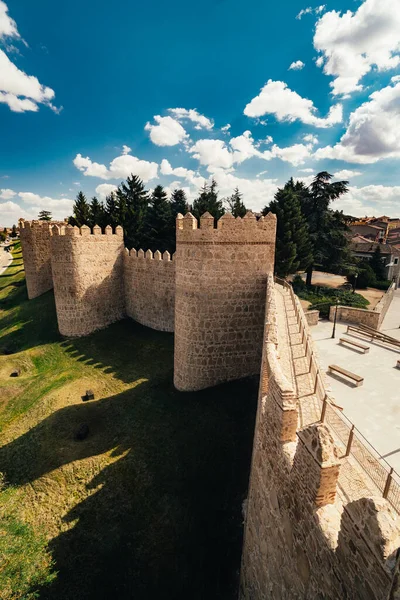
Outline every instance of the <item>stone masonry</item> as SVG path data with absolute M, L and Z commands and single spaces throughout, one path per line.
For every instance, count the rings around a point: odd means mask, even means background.
M 199 222 L 190 213 L 177 219 L 177 250 L 173 260 L 166 254 L 124 250 L 122 228 L 102 230 L 41 223 L 21 223 L 21 238 L 29 297 L 35 298 L 53 286 L 60 332 L 67 336 L 86 335 L 127 315 L 156 330 L 175 331 L 174 383 L 179 390 L 197 390 L 253 374 L 260 374 L 260 385 L 245 522 L 239 600 L 400 600 L 400 535 L 399 516 L 388 501 L 367 491 L 353 495 L 354 482 L 360 481 L 360 464 L 341 455 L 330 421 L 321 423 L 313 394 L 301 389 L 309 385 L 310 375 L 298 370 L 305 337 L 309 350 L 311 342 L 309 334 L 294 334 L 298 321 L 287 313 L 287 302 L 273 278 L 276 220 L 272 214 L 258 220 L 250 213 L 240 220 L 226 213 L 215 226 L 213 217 L 206 213 Z M 304 421 L 304 416 L 316 413 L 316 418 Z
M 275 244 L 276 217 L 270 213 L 258 221 L 250 211 L 243 219 L 233 218 L 231 214 L 225 214 L 214 229 L 214 219 L 208 212 L 201 217 L 199 229 L 196 218 L 189 213 L 177 221 L 175 328 L 174 382 L 177 389 L 185 391 L 198 390 L 226 381 L 255 374 L 260 372 L 267 275 L 273 272 Z

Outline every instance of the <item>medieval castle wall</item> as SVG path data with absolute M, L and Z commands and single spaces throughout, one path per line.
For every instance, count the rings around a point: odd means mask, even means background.
M 124 261 L 124 274 L 126 305 L 126 315 L 144 325 L 157 330 L 170 332 L 174 331 L 175 299 L 175 264 L 168 251 L 161 255 L 158 250 L 153 254 L 149 249 L 145 254 L 142 249 L 137 252 L 133 249 L 129 253 L 126 249 Z
M 327 425 L 317 422 L 299 429 L 299 398 L 290 374 L 285 371 L 283 357 L 284 349 L 280 343 L 273 285 L 270 281 L 267 296 L 263 358 L 249 493 L 247 501 L 240 588 L 240 600 L 338 600 L 393 600 L 400 597 L 398 548 L 400 541 L 398 516 L 386 500 L 375 497 L 359 497 L 352 501 L 347 498 L 350 488 L 344 489 L 339 499 L 337 492 L 340 470 L 345 466 Z M 350 473 L 349 479 L 341 480 L 354 487 L 356 482 Z
M 22 218 L 19 223 L 20 239 L 23 252 L 24 264 L 27 286 L 28 298 L 33 299 L 53 288 L 51 265 L 50 226 L 54 224 L 44 221 L 24 221 Z
M 114 235 L 110 226 L 106 228 L 106 233 L 102 234 L 100 227 L 95 227 L 92 235 L 88 226 L 79 228 L 70 226 L 64 227 L 53 226 L 51 238 L 51 260 L 57 316 L 60 333 L 66 336 L 83 336 L 122 318 L 125 313 L 125 302 L 123 278 L 123 229 L 118 226 Z
M 184 391 L 198 390 L 223 382 L 258 373 L 260 369 L 267 275 L 273 271 L 275 243 L 276 217 L 271 214 L 258 221 L 251 212 L 242 219 L 235 219 L 229 213 L 220 218 L 215 230 L 213 217 L 207 213 L 200 218 L 200 229 L 194 216 L 189 213 L 184 218 L 177 218 L 177 248 L 175 256 L 176 270 L 174 383 L 177 389 Z

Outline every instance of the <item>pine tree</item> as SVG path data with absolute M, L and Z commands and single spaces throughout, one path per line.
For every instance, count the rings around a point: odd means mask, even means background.
M 186 195 L 183 189 L 176 189 L 172 192 L 171 199 L 171 210 L 172 216 L 175 222 L 176 215 L 179 213 L 185 215 L 188 210 L 188 205 Z
M 386 276 L 385 267 L 382 261 L 382 257 L 381 248 L 379 244 L 378 244 L 375 249 L 369 262 L 369 264 L 376 276 L 377 281 L 382 281 L 386 280 Z
M 121 183 L 117 190 L 116 194 L 118 205 L 119 221 L 124 230 L 124 238 L 126 247 L 130 249 L 134 248 L 139 250 L 145 243 L 145 220 L 148 207 L 149 197 L 142 180 L 137 175 L 132 175 L 127 178 L 126 183 Z
M 277 220 L 275 271 L 280 277 L 284 277 L 301 269 L 306 269 L 312 261 L 312 246 L 309 237 L 307 223 L 301 212 L 300 202 L 290 182 L 282 189 L 278 189 L 274 200 L 263 211 L 264 216 L 270 211 L 277 215 Z
M 11 238 L 16 238 L 17 236 L 17 229 L 15 224 L 13 224 L 12 229 L 10 235 Z
M 233 194 L 227 199 L 228 206 L 230 211 L 234 217 L 244 217 L 247 211 L 247 210 L 242 200 L 242 195 L 237 187 L 236 187 Z
M 43 210 L 39 212 L 38 219 L 42 221 L 51 221 L 52 219 L 52 214 L 51 212 L 46 210 Z
M 105 223 L 105 209 L 103 203 L 98 201 L 97 197 L 93 197 L 90 204 L 90 222 L 89 224 L 92 229 L 96 224 L 102 228 L 103 228 L 109 223 Z
M 80 191 L 77 195 L 76 199 L 73 206 L 73 216 L 68 218 L 68 223 L 80 227 L 84 225 L 90 225 L 90 207 L 83 192 Z
M 218 199 L 217 182 L 213 179 L 210 185 L 205 184 L 201 190 L 199 195 L 194 201 L 192 211 L 193 215 L 198 219 L 206 212 L 209 212 L 217 221 L 225 212 L 222 201 Z
M 171 227 L 171 205 L 168 200 L 167 195 L 162 186 L 158 184 L 155 188 L 150 198 L 150 202 L 145 221 L 145 233 L 146 247 L 154 251 L 159 250 L 160 252 L 171 251 L 171 244 L 175 229 Z
M 111 191 L 111 194 L 106 197 L 105 207 L 104 209 L 105 213 L 104 218 L 105 226 L 110 225 L 114 231 L 116 226 L 121 225 L 119 217 L 119 208 L 117 199 L 115 193 Z

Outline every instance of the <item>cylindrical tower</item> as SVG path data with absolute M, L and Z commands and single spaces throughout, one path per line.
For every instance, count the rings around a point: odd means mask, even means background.
M 234 218 L 229 212 L 221 218 L 214 229 L 214 218 L 207 212 L 200 218 L 200 229 L 195 217 L 189 213 L 184 217 L 178 216 L 177 225 L 175 327 L 174 383 L 177 389 L 184 391 L 200 390 L 223 382 L 259 373 L 260 369 L 267 280 L 268 273 L 273 273 L 276 229 L 276 217 L 271 213 L 257 220 L 253 213 L 248 212 L 244 218 Z

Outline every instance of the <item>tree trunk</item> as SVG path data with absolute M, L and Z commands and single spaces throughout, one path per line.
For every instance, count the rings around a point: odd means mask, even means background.
M 307 270 L 306 273 L 306 285 L 311 287 L 312 283 L 313 265 L 310 265 Z

